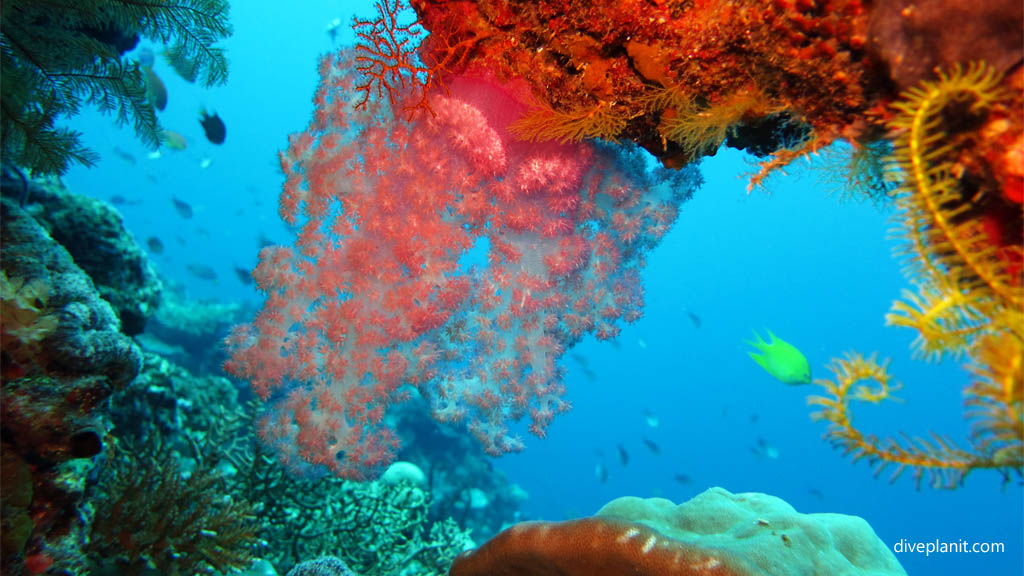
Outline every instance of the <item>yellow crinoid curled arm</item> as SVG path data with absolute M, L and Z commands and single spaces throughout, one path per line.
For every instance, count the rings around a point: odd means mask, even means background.
M 852 407 L 854 401 L 878 403 L 884 400 L 895 400 L 891 394 L 901 386 L 893 382 L 887 368 L 888 361 L 879 363 L 874 355 L 866 357 L 853 352 L 833 361 L 829 366 L 834 378 L 814 381 L 824 390 L 824 395 L 808 397 L 808 403 L 820 408 L 811 418 L 829 422 L 825 437 L 855 461 L 865 459 L 875 468 L 876 476 L 891 468 L 890 481 L 894 481 L 909 469 L 918 487 L 927 473 L 929 485 L 938 488 L 956 488 L 971 470 L 983 468 L 1002 470 L 1006 478 L 1012 469 L 1019 473 L 1024 461 L 1024 430 L 1021 423 L 1021 343 L 1008 334 L 1003 339 L 987 336 L 983 343 L 983 356 L 972 370 L 979 379 L 965 391 L 968 418 L 972 421 L 970 449 L 961 449 L 949 438 L 933 433 L 927 439 L 922 437 L 882 438 L 862 432 L 854 425 Z
M 987 335 L 980 340 L 974 355 L 974 362 L 967 367 L 976 379 L 965 391 L 965 404 L 967 417 L 971 422 L 971 439 L 977 451 L 995 468 L 1021 470 L 1024 465 L 1024 343 L 1008 331 L 997 335 Z
M 896 233 L 906 239 L 907 271 L 919 288 L 918 294 L 896 303 L 886 319 L 890 324 L 916 328 L 920 335 L 916 347 L 919 355 L 937 360 L 945 350 L 959 355 L 970 346 L 988 321 L 999 315 L 999 309 L 1024 307 L 1024 294 L 982 229 L 980 221 L 971 214 L 972 202 L 964 196 L 956 165 L 961 151 L 970 146 L 971 133 L 952 134 L 949 126 L 955 116 L 964 124 L 969 120 L 983 118 L 995 104 L 1006 98 L 999 74 L 987 65 L 976 63 L 939 73 L 939 79 L 908 90 L 893 107 L 895 114 L 888 126 L 895 134 L 892 162 L 898 170 L 899 186 L 895 193 L 900 220 Z

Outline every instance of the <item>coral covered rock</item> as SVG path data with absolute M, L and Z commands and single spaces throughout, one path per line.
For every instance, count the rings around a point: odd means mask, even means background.
M 146 254 L 125 227 L 119 212 L 107 203 L 90 197 L 74 194 L 57 182 L 32 181 L 27 184 L 30 201 L 26 208 L 47 231 L 52 238 L 66 249 L 78 266 L 89 275 L 101 297 L 109 302 L 119 317 L 122 331 L 131 336 L 141 333 L 148 319 L 158 308 L 163 287 Z
M 80 562 L 83 522 L 78 512 L 84 481 L 92 466 L 90 458 L 102 450 L 107 426 L 105 406 L 108 397 L 136 377 L 142 359 L 138 349 L 120 330 L 120 323 L 109 303 L 100 297 L 90 279 L 75 263 L 66 249 L 52 239 L 39 223 L 10 198 L 0 199 L 0 276 L 3 280 L 1 326 L 3 335 L 2 370 L 2 404 L 4 467 L 23 467 L 21 476 L 2 482 L 7 536 L 4 541 L 3 572 L 18 573 L 23 559 L 73 572 Z M 30 492 L 20 489 L 25 470 L 31 474 Z
M 733 494 L 721 488 L 713 488 L 678 506 L 665 499 L 618 498 L 602 508 L 594 517 L 566 522 L 527 522 L 510 528 L 477 550 L 455 560 L 450 576 L 511 576 L 533 574 L 589 575 L 631 574 L 638 576 L 736 576 L 745 575 L 800 576 L 897 576 L 906 574 L 890 551 L 862 518 L 838 514 L 800 514 L 780 498 L 758 493 Z
M 354 576 L 354 574 L 343 561 L 335 557 L 328 556 L 298 564 L 287 573 L 287 576 Z

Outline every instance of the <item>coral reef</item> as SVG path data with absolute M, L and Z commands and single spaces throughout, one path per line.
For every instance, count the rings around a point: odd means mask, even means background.
M 802 138 L 818 149 L 837 138 L 865 134 L 864 114 L 872 105 L 868 91 L 872 78 L 866 46 L 869 11 L 859 0 L 839 1 L 818 7 L 811 3 L 742 1 L 696 3 L 577 1 L 450 3 L 420 0 L 412 2 L 422 26 L 431 32 L 420 50 L 422 62 L 430 62 L 456 38 L 476 38 L 471 54 L 461 59 L 465 66 L 486 68 L 504 78 L 525 79 L 541 104 L 524 121 L 538 129 L 527 134 L 534 139 L 559 139 L 569 123 L 578 124 L 584 111 L 602 111 L 587 117 L 588 126 L 578 133 L 636 141 L 670 166 L 680 166 L 705 154 L 713 154 L 719 144 L 738 127 L 762 124 L 758 138 L 739 138 L 748 149 L 762 154 L 802 145 L 792 137 L 810 131 Z
M 462 39 L 461 54 L 442 69 L 422 66 L 436 76 L 481 67 L 504 78 L 526 80 L 538 104 L 522 119 L 523 135 L 529 139 L 561 139 L 571 135 L 636 141 L 669 166 L 680 166 L 714 152 L 722 142 L 761 155 L 776 154 L 751 181 L 756 186 L 769 172 L 842 139 L 859 148 L 885 137 L 885 107 L 900 91 L 928 78 L 933 70 L 980 58 L 1002 74 L 1020 63 L 1024 12 L 1019 3 L 1004 0 L 979 6 L 958 0 L 945 0 L 922 6 L 916 2 L 865 3 L 860 0 L 839 0 L 827 2 L 734 0 L 703 2 L 599 2 L 570 0 L 479 2 L 413 1 L 419 26 L 430 32 L 418 50 L 418 62 L 435 63 Z M 411 53 L 413 40 L 399 48 Z
M 109 425 L 105 413 L 106 398 L 132 381 L 138 371 L 142 356 L 130 339 L 120 331 L 119 319 L 109 304 L 99 296 L 92 282 L 62 246 L 53 240 L 32 216 L 5 194 L 0 200 L 0 244 L 3 248 L 0 276 L 3 280 L 1 325 L 4 345 L 0 354 L 3 436 L 6 481 L 0 483 L 5 519 L 3 572 L 17 573 L 27 561 L 71 571 L 81 567 L 83 523 L 76 510 L 83 497 L 84 481 L 94 463 L 89 459 L 103 450 Z
M 712 488 L 677 506 L 666 499 L 622 497 L 607 504 L 593 517 L 563 522 L 528 522 L 513 526 L 476 550 L 459 557 L 452 567 L 451 576 L 507 576 L 549 574 L 596 576 L 626 574 L 641 576 L 732 576 L 770 574 L 774 576 L 905 576 L 893 554 L 862 518 L 837 514 L 800 514 L 779 498 L 757 493 L 732 494 L 722 488 Z
M 230 34 L 227 0 L 176 0 L 158 3 L 143 3 L 120 0 L 85 0 L 60 5 L 58 15 L 52 2 L 25 0 L 5 4 L 0 22 L 0 63 L 4 70 L 0 99 L 2 111 L 2 163 L 17 165 L 39 174 L 63 174 L 71 163 L 94 164 L 97 154 L 81 145 L 79 132 L 54 125 L 60 117 L 76 114 L 83 104 L 91 104 L 107 114 L 115 114 L 119 125 L 131 124 L 141 141 L 154 148 L 159 144 L 159 130 L 153 104 L 149 101 L 143 72 L 139 64 L 121 57 L 143 37 L 168 45 L 166 53 L 169 63 L 189 82 L 201 77 L 206 85 L 222 84 L 227 78 L 227 59 L 216 43 Z
M 148 318 L 152 316 L 159 306 L 163 287 L 146 254 L 125 227 L 117 210 L 105 202 L 69 192 L 60 182 L 34 179 L 28 182 L 24 207 L 48 233 L 52 238 L 66 249 L 78 267 L 88 274 L 100 295 L 112 305 L 120 320 L 122 332 L 131 337 L 142 332 Z M 14 193 L 13 182 L 7 180 L 4 184 L 5 194 Z
M 489 538 L 520 517 L 520 506 L 528 497 L 524 490 L 514 483 L 488 456 L 481 445 L 463 430 L 439 422 L 431 418 L 430 408 L 422 398 L 416 398 L 395 408 L 388 416 L 403 444 L 397 455 L 399 459 L 415 463 L 426 476 L 426 488 L 431 494 L 429 520 L 436 522 L 451 518 L 471 533 L 477 541 Z
M 445 573 L 455 557 L 472 544 L 467 532 L 450 519 L 433 521 L 428 519 L 430 496 L 423 488 L 404 482 L 392 484 L 381 481 L 362 483 L 327 477 L 317 479 L 295 478 L 272 459 L 257 450 L 249 468 L 245 470 L 246 493 L 251 500 L 260 503 L 261 537 L 271 544 L 263 555 L 283 570 L 304 559 L 331 553 L 337 556 L 361 576 L 433 575 Z
M 196 574 L 248 566 L 257 541 L 255 512 L 249 503 L 237 497 L 222 495 L 221 477 L 212 470 L 200 466 L 186 475 L 182 474 L 172 453 L 153 442 L 133 448 L 127 442 L 119 442 L 109 450 L 98 484 L 93 487 L 97 494 L 92 500 L 94 512 L 91 520 L 87 551 L 99 564 L 93 572 L 125 574 L 148 574 L 155 570 L 162 574 Z
M 288 572 L 286 576 L 357 576 L 351 572 L 343 561 L 335 557 L 324 557 L 314 560 L 307 561 L 297 565 Z
M 409 574 L 428 576 L 446 573 L 452 559 L 469 545 L 468 535 L 451 520 L 430 511 L 431 497 L 425 486 L 414 486 L 404 481 L 363 484 L 328 477 L 296 478 L 265 452 L 256 437 L 253 425 L 257 404 L 244 401 L 231 381 L 216 375 L 194 375 L 157 354 L 148 353 L 136 381 L 111 398 L 111 436 L 130 446 L 159 445 L 165 462 L 153 474 L 169 473 L 164 468 L 173 466 L 182 478 L 197 471 L 215 479 L 209 490 L 227 500 L 252 504 L 253 532 L 261 544 L 251 550 L 253 555 L 271 562 L 281 574 L 301 562 L 328 553 L 339 557 L 363 576 Z M 94 498 L 106 501 L 132 497 L 122 493 L 135 488 L 107 479 L 91 490 Z M 135 461 L 137 450 L 110 456 L 124 460 L 111 463 L 113 467 L 145 469 L 148 464 Z M 98 546 L 90 551 L 97 565 L 112 552 Z M 154 552 L 140 550 L 135 563 L 145 560 Z
M 198 301 L 186 297 L 183 286 L 164 280 L 165 287 L 159 308 L 147 323 L 145 333 L 136 339 L 142 347 L 158 353 L 195 374 L 209 374 L 220 373 L 220 368 L 225 358 L 224 350 L 221 344 L 232 326 L 255 314 L 250 306 L 244 306 L 238 302 Z

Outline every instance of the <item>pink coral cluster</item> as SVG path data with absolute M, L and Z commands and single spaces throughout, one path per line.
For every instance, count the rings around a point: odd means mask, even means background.
M 260 424 L 261 434 L 289 465 L 319 464 L 344 477 L 365 478 L 390 461 L 398 441 L 383 420 L 388 407 L 416 391 L 426 399 L 438 421 L 464 422 L 491 454 L 522 450 L 523 443 L 507 426 L 529 414 L 532 432 L 541 437 L 554 415 L 567 410 L 558 358 L 587 332 L 606 339 L 618 334 L 617 320 L 637 320 L 643 307 L 639 275 L 644 253 L 658 241 L 675 219 L 677 207 L 697 182 L 693 172 L 659 173 L 646 169 L 639 155 L 594 144 L 525 143 L 515 139 L 506 127 L 524 112 L 523 98 L 513 88 L 483 76 L 447 78 L 447 93 L 431 95 L 430 109 L 397 115 L 383 99 L 357 110 L 351 56 L 342 52 L 323 59 L 314 119 L 306 131 L 292 137 L 280 161 L 286 177 L 279 210 L 285 221 L 300 228 L 295 246 L 265 248 L 253 277 L 266 295 L 265 306 L 253 323 L 237 327 L 229 338 L 228 372 L 250 381 L 255 391 L 272 404 Z

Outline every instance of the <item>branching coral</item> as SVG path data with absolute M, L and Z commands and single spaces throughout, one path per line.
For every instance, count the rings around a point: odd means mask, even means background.
M 741 123 L 768 117 L 785 111 L 785 106 L 775 103 L 756 88 L 739 90 L 725 96 L 719 101 L 700 106 L 692 93 L 679 85 L 655 90 L 645 99 L 649 104 L 650 111 L 660 116 L 658 131 L 663 139 L 678 144 L 687 157 L 696 159 L 714 153 L 726 139 Z
M 252 507 L 242 499 L 219 496 L 219 476 L 210 469 L 196 469 L 186 479 L 170 452 L 150 446 L 143 450 L 128 449 L 114 453 L 98 486 L 99 492 L 90 540 L 90 552 L 99 560 L 115 563 L 120 574 L 147 574 L 155 567 L 161 574 L 194 574 L 216 570 L 223 572 L 230 568 L 241 568 L 248 564 L 256 538 L 257 527 Z
M 152 147 L 159 145 L 158 126 L 152 103 L 148 101 L 144 76 L 138 64 L 120 57 L 143 36 L 168 45 L 167 60 L 190 82 L 201 77 L 205 85 L 222 84 L 227 78 L 227 59 L 215 42 L 231 34 L 227 0 L 172 0 L 156 4 L 123 0 L 85 0 L 58 3 L 36 0 L 4 3 L 0 25 L 0 59 L 4 72 L 2 80 L 2 161 L 19 165 L 38 173 L 64 173 L 71 163 L 93 164 L 98 156 L 80 143 L 80 133 L 54 125 L 60 117 L 75 115 L 84 103 L 95 105 L 101 112 L 115 114 L 119 125 L 131 123 L 141 141 Z
M 410 17 L 405 0 L 376 0 L 377 17 L 370 20 L 354 18 L 352 25 L 357 38 L 355 68 L 362 77 L 354 89 L 362 95 L 355 107 L 364 108 L 372 97 L 382 98 L 386 95 L 393 110 L 413 111 L 417 109 L 430 110 L 428 95 L 432 88 L 440 83 L 440 76 L 463 64 L 473 46 L 484 37 L 477 33 L 455 35 L 451 17 L 431 33 L 430 40 L 431 50 L 422 60 L 418 51 L 420 43 L 426 41 L 425 31 L 414 18 L 408 25 L 402 21 Z
M 993 201 L 1003 201 L 982 186 L 971 192 L 969 172 L 964 166 L 979 128 L 996 109 L 1005 105 L 1010 96 L 1000 88 L 1000 76 L 983 63 L 940 73 L 937 81 L 927 81 L 905 93 L 889 125 L 896 133 L 892 158 L 900 184 L 894 194 L 901 221 L 898 232 L 906 239 L 907 270 L 918 292 L 906 291 L 887 317 L 888 324 L 916 329 L 918 336 L 914 344 L 916 355 L 933 361 L 947 355 L 969 357 L 973 382 L 964 389 L 967 418 L 971 423 L 970 449 L 959 448 L 950 439 L 932 433 L 932 439 L 911 438 L 882 440 L 855 429 L 849 405 L 852 400 L 878 402 L 890 397 L 889 377 L 884 364 L 853 354 L 832 363 L 834 380 L 819 380 L 828 395 L 809 399 L 822 408 L 814 417 L 831 422 L 825 436 L 856 460 L 864 458 L 874 463 L 878 472 L 895 465 L 894 479 L 910 468 L 918 484 L 926 472 L 932 486 L 955 487 L 974 469 L 999 469 L 1006 475 L 1024 470 L 1024 424 L 1021 420 L 1024 383 L 1024 298 L 1019 270 L 1012 267 L 1022 248 L 1018 245 L 1004 246 L 985 231 L 984 224 Z M 872 390 L 860 382 L 875 381 L 880 387 Z M 1021 219 L 1020 206 L 1015 207 L 1017 220 Z
M 362 576 L 427 575 L 446 573 L 452 561 L 470 542 L 468 531 L 462 530 L 452 518 L 435 521 L 428 519 L 430 494 L 415 486 L 407 484 L 359 483 L 327 476 L 318 478 L 297 478 L 257 448 L 251 460 L 240 468 L 245 475 L 244 488 L 249 499 L 261 503 L 261 535 L 269 544 L 263 555 L 277 566 L 281 573 L 303 559 L 330 554 L 338 555 Z

